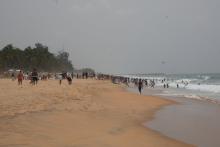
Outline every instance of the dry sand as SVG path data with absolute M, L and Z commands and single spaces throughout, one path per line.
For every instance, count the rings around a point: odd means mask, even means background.
M 0 80 L 0 147 L 185 147 L 192 146 L 164 136 L 143 126 L 144 122 L 153 118 L 154 112 L 163 106 L 174 103 L 171 101 L 149 96 L 142 96 L 128 92 L 122 86 L 114 85 L 107 81 L 85 80 L 78 80 L 73 82 L 73 85 L 67 85 L 66 81 L 60 86 L 56 80 L 42 81 L 36 86 L 31 86 L 26 80 L 21 88 L 15 81 L 7 80 Z

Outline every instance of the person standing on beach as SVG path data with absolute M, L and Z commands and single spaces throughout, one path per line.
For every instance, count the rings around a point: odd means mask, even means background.
M 11 75 L 12 81 L 16 80 L 15 79 L 15 75 L 14 71 Z
M 22 85 L 22 82 L 24 78 L 22 71 L 20 71 L 17 77 L 18 81 L 18 85 Z
M 36 69 L 33 69 L 33 71 L 31 75 L 32 84 L 35 85 L 37 85 L 38 79 L 38 74 Z
M 61 85 L 62 84 L 62 80 L 63 78 L 62 74 L 58 74 L 58 76 L 57 76 L 59 80 L 59 84 Z
M 59 79 L 59 83 L 61 86 L 62 82 L 62 76 L 60 76 Z
M 71 76 L 67 76 L 67 78 L 66 78 L 68 82 L 69 86 L 70 85 L 72 84 L 72 80 Z
M 141 94 L 143 86 L 142 80 L 140 79 L 139 78 L 138 87 L 139 93 Z
M 74 73 L 72 71 L 71 76 L 73 80 L 74 77 Z

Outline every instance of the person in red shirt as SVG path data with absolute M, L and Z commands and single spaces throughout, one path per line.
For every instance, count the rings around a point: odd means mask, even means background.
M 18 85 L 22 85 L 22 82 L 24 78 L 22 71 L 20 71 L 17 77 L 18 81 Z

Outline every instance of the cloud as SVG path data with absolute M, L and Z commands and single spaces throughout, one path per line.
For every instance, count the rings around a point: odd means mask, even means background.
M 74 1 L 71 9 L 76 12 L 81 12 L 85 13 L 85 12 L 89 13 L 95 11 L 103 10 L 107 10 L 111 9 L 111 6 L 108 0 L 76 0 L 78 1 Z
M 220 22 L 219 18 L 220 12 L 219 8 L 220 4 L 220 0 L 211 0 L 207 1 L 195 0 L 184 0 L 180 1 L 172 0 L 92 0 L 59 0 L 57 5 L 53 0 L 20 0 L 18 1 L 0 0 L 0 33 L 1 46 L 7 43 L 12 43 L 16 46 L 23 48 L 29 45 L 33 45 L 37 41 L 44 43 L 50 47 L 55 52 L 61 49 L 63 45 L 67 48 L 70 53 L 74 65 L 82 67 L 85 66 L 90 66 L 99 71 L 111 71 L 115 73 L 120 72 L 167 72 L 213 72 L 220 71 L 218 67 L 220 50 L 220 42 L 218 41 L 220 37 Z M 161 67 L 161 61 L 167 61 L 166 68 Z

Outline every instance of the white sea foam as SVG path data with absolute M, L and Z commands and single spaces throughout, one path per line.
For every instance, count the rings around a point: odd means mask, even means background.
M 212 77 L 208 76 L 203 76 L 202 77 L 204 80 L 208 80 Z
M 188 98 L 201 100 L 203 99 L 199 96 L 195 94 L 187 94 L 183 96 L 186 98 Z
M 186 84 L 188 85 L 176 82 L 169 83 L 168 81 L 170 87 L 175 88 L 176 88 L 178 83 L 180 89 L 181 88 L 185 88 L 185 89 L 198 91 L 205 92 L 220 93 L 220 85 L 216 85 L 202 84 Z M 161 84 L 158 84 L 158 86 L 163 86 L 162 82 Z
M 161 76 L 146 76 L 130 75 L 126 75 L 126 77 L 133 78 L 138 78 L 151 80 L 155 80 L 156 84 L 156 86 L 162 86 L 165 84 L 169 84 L 170 87 L 175 88 L 176 88 L 178 83 L 180 89 L 181 88 L 182 88 L 190 90 L 205 92 L 216 93 L 220 93 L 220 85 L 212 83 L 205 83 L 211 78 L 211 77 L 207 75 L 198 75 L 193 77 L 195 78 L 181 78 Z M 160 82 L 164 79 L 166 79 L 164 83 Z M 204 82 L 205 80 L 206 82 Z
M 190 84 L 186 86 L 186 89 L 194 90 L 208 92 L 220 93 L 220 85 L 210 85 L 204 84 L 202 85 Z

